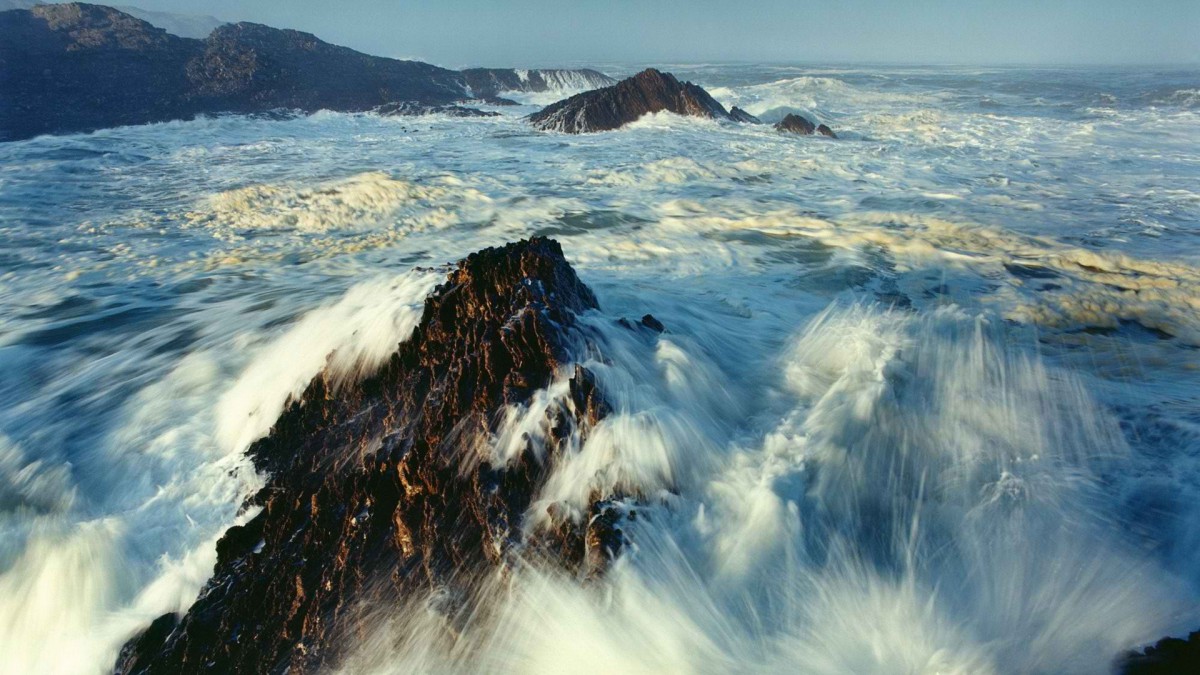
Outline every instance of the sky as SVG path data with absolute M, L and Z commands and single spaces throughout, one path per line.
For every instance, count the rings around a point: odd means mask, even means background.
M 212 15 L 224 20 L 245 20 L 311 32 L 328 41 L 377 55 L 419 59 L 450 67 L 473 65 L 527 67 L 616 61 L 646 63 L 715 62 L 984 64 L 1200 64 L 1200 0 L 905 0 L 589 0 L 285 0 L 121 0 L 148 9 Z

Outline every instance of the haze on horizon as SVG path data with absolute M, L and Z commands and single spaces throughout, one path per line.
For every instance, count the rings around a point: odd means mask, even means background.
M 1009 2 L 842 0 L 814 3 L 768 0 L 734 3 L 723 0 L 612 0 L 579 5 L 543 0 L 419 0 L 408 2 L 360 0 L 339 3 L 317 0 L 121 0 L 147 9 L 194 14 L 209 14 L 228 21 L 250 21 L 311 32 L 328 41 L 377 55 L 418 59 L 450 67 L 475 65 L 529 67 L 595 62 L 842 62 L 926 64 L 1200 64 L 1200 3 L 1195 0 L 1150 0 L 1139 4 L 1121 0 L 1016 0 Z

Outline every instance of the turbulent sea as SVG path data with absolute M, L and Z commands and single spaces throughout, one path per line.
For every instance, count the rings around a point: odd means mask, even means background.
M 603 308 L 582 318 L 612 339 L 587 364 L 615 401 L 583 453 L 559 466 L 535 502 L 584 503 L 596 488 L 621 485 L 647 502 L 626 532 L 632 544 L 603 579 L 581 582 L 534 564 L 514 567 L 491 591 L 492 612 L 451 637 L 425 597 L 406 607 L 372 607 L 371 633 L 352 647 L 346 673 L 521 672 L 1102 673 L 1121 652 L 1200 625 L 1200 71 L 696 66 L 660 65 L 771 123 L 794 111 L 834 127 L 841 139 L 792 136 L 759 127 L 658 114 L 617 132 L 580 136 L 535 132 L 520 118 L 563 93 L 540 94 L 488 120 L 322 113 L 308 117 L 222 117 L 0 144 L 0 673 L 101 673 L 111 668 L 120 645 L 161 613 L 188 608 L 211 572 L 219 534 L 250 516 L 238 507 L 262 482 L 242 452 L 326 363 L 350 377 L 379 365 L 418 321 L 422 302 L 453 261 L 481 248 L 540 234 L 555 238 Z M 614 324 L 651 312 L 668 331 L 648 342 Z M 522 411 L 513 411 L 506 433 L 523 431 Z M 633 66 L 600 68 L 623 77 Z

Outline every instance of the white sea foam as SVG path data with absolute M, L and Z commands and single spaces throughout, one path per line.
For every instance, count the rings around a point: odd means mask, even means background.
M 425 298 L 444 275 L 434 272 L 414 272 L 394 278 L 362 282 L 335 303 L 311 311 L 287 332 L 265 346 L 219 403 L 217 437 L 229 452 L 239 452 L 268 432 L 290 399 L 297 397 L 317 374 L 324 372 L 335 387 L 347 381 L 354 381 L 378 368 L 410 334 L 420 320 Z

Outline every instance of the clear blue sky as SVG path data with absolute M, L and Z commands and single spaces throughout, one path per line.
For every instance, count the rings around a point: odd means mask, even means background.
M 421 59 L 448 66 L 481 65 L 543 66 L 577 61 L 688 62 L 703 61 L 1106 64 L 1200 62 L 1200 0 L 904 0 L 589 0 L 253 0 L 121 0 L 149 9 L 208 14 L 227 20 L 246 20 L 313 32 L 324 39 L 374 54 Z

